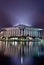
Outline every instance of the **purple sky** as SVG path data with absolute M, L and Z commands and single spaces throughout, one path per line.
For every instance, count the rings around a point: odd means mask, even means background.
M 36 27 L 44 28 L 44 0 L 0 0 L 0 28 L 10 26 L 14 26 L 19 24 L 23 24 L 31 26 Z

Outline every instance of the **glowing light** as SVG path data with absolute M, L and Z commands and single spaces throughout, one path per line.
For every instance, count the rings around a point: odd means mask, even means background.
M 32 37 L 29 37 L 29 40 L 32 40 Z
M 15 40 L 15 46 L 17 46 L 17 42 Z M 16 40 L 19 38 L 14 38 Z
M 21 64 L 23 64 L 23 57 L 21 57 Z
M 15 43 L 15 46 L 17 46 L 17 42 L 15 41 L 16 42 L 13 41 L 12 45 L 13 44 L 14 45 Z M 19 38 L 11 38 L 12 40 L 16 40 Z
M 14 45 L 14 41 L 12 44 Z
M 32 46 L 32 42 L 29 42 L 29 46 Z
M 15 40 L 15 46 L 17 46 L 17 42 Z
M 13 26 L 16 26 L 21 24 L 22 25 L 32 26 L 32 22 L 28 21 L 28 20 L 27 16 L 19 15 L 16 17 L 16 20 L 13 24 Z

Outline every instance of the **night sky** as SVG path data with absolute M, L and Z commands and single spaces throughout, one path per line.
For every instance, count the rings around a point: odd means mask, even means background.
M 0 30 L 2 27 L 6 27 L 10 26 L 8 27 L 22 24 L 31 26 L 36 27 L 43 28 L 44 30 L 44 0 L 0 0 Z M 27 62 L 26 62 L 28 60 L 30 59 L 24 59 L 26 60 L 25 62 L 25 64 L 26 65 L 26 63 L 30 63 L 29 62 L 29 61 Z M 44 37 L 44 33 L 42 33 L 43 35 Z M 30 61 L 31 62 L 32 64 L 32 61 Z M 16 64 L 11 64 L 14 65 Z M 31 64 L 27 64 L 29 65 Z M 12 60 L 13 60 L 13 59 L 12 58 Z M 17 65 L 18 65 L 18 64 L 17 63 Z M 38 65 L 38 64 L 37 63 L 37 65 Z
M 0 28 L 4 27 L 13 26 L 21 24 L 27 25 L 31 26 L 36 27 L 44 28 L 44 0 L 0 0 Z

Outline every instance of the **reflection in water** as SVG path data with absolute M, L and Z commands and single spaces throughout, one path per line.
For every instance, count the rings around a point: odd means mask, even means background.
M 21 58 L 17 58 L 19 57 L 15 58 L 17 57 L 11 57 L 11 61 L 14 63 L 16 63 L 16 65 L 29 65 L 27 64 L 32 65 L 33 65 L 34 61 L 35 60 L 31 57 L 24 57 L 23 59 L 23 63 L 21 63 Z
M 11 57 L 0 55 L 0 65 L 21 65 L 21 64 L 20 59 L 21 61 L 20 57 L 11 56 L 13 57 Z M 24 63 L 22 65 L 44 65 L 44 56 L 40 56 L 42 57 L 24 57 L 23 61 Z

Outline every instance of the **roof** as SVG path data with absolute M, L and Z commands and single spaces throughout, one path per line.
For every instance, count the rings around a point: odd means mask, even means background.
M 33 27 L 25 25 L 16 25 L 18 26 L 10 27 L 6 27 L 1 29 L 1 30 L 12 29 L 18 28 L 22 29 L 26 28 L 25 29 L 37 30 L 40 30 L 38 31 L 43 30 L 44 30 L 44 29 L 38 28 Z

